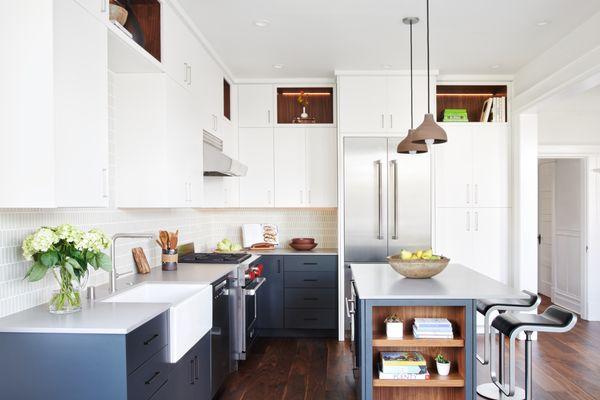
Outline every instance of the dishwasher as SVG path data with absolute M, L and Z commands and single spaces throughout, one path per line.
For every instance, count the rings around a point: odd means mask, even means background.
M 233 281 L 233 276 L 228 276 L 213 283 L 213 327 L 211 331 L 211 398 L 213 398 L 219 390 L 230 372 L 231 372 L 232 354 L 230 335 L 230 297 L 229 293 L 230 287 L 230 282 Z

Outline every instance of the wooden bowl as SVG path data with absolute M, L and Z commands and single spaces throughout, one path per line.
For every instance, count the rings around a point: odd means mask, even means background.
M 318 244 L 316 243 L 295 243 L 291 242 L 290 245 L 293 249 L 300 251 L 309 251 L 317 247 Z
M 398 273 L 406 278 L 417 279 L 424 279 L 433 277 L 443 271 L 449 263 L 450 259 L 443 257 L 439 260 L 407 260 L 405 261 L 401 259 L 400 255 L 387 256 L 387 259 L 392 268 Z
M 313 238 L 294 238 L 290 241 L 293 243 L 298 244 L 311 244 L 315 243 L 315 239 Z

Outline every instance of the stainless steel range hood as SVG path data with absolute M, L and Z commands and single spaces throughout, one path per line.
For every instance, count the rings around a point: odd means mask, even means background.
M 247 172 L 247 166 L 232 158 L 223 153 L 223 141 L 205 130 L 204 132 L 204 145 L 203 156 L 204 176 L 245 176 Z

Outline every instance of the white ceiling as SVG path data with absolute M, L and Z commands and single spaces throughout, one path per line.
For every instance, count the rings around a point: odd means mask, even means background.
M 404 16 L 419 16 L 421 21 L 415 28 L 415 68 L 420 69 L 425 66 L 425 0 L 179 0 L 236 78 L 278 78 L 330 77 L 335 69 L 381 69 L 386 63 L 394 69 L 406 69 L 408 65 L 408 27 L 400 22 Z M 431 0 L 432 67 L 445 74 L 512 74 L 593 14 L 600 11 L 600 0 Z M 254 27 L 253 20 L 267 19 L 272 23 L 266 28 Z M 273 69 L 273 64 L 284 64 L 285 68 L 278 70 Z M 540 27 L 535 24 L 540 21 L 550 21 L 546 26 Z
M 566 97 L 551 100 L 542 106 L 539 111 L 542 112 L 572 112 L 597 113 L 600 109 L 600 86 L 597 86 L 589 90 Z

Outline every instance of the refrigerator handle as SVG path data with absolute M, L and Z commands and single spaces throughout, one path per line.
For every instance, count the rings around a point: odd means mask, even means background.
M 397 241 L 398 237 L 398 164 L 396 159 L 391 161 L 393 168 L 393 209 L 393 223 L 394 225 L 392 239 Z
M 382 222 L 383 214 L 383 198 L 382 191 L 383 187 L 382 176 L 382 160 L 378 160 L 376 163 L 377 170 L 378 188 L 378 232 L 377 239 L 383 240 L 383 235 L 382 231 L 383 221 Z

